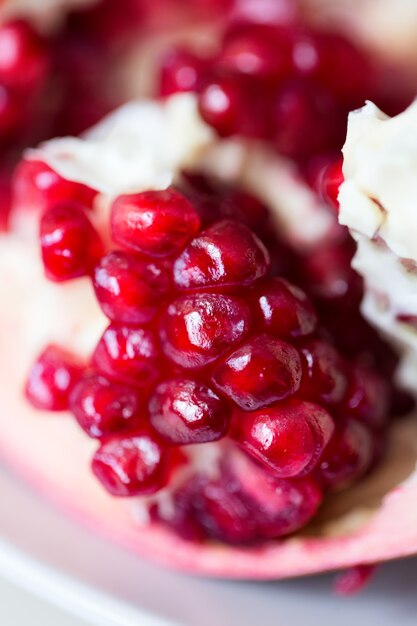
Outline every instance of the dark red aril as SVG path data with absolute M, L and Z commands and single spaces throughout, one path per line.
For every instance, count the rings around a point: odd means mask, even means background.
M 285 342 L 268 335 L 260 335 L 250 339 L 233 352 L 222 362 L 216 365 L 213 371 L 212 380 L 215 386 L 242 409 L 248 411 L 252 411 L 269 405 L 276 401 L 281 400 L 297 392 L 300 386 L 302 367 L 300 355 L 296 348 Z
M 67 351 L 55 345 L 50 345 L 42 352 L 32 367 L 27 380 L 25 392 L 28 399 L 36 408 L 48 411 L 62 411 L 67 410 L 69 395 L 75 385 L 83 373 L 84 364 Z
M 281 338 L 296 338 L 311 335 L 317 327 L 317 317 L 312 304 L 308 297 L 301 289 L 281 278 L 274 277 L 259 282 L 255 287 L 251 295 L 252 307 L 256 321 L 261 329 Z
M 167 294 L 169 287 L 169 277 L 165 267 L 153 261 L 131 253 L 120 251 L 113 251 L 104 256 L 94 270 L 93 283 L 97 299 L 105 315 L 112 321 L 129 324 L 140 324 L 148 322 L 152 319 L 161 303 L 161 299 Z
M 328 165 L 320 172 L 317 186 L 323 200 L 333 209 L 337 212 L 339 211 L 339 205 L 338 196 L 340 187 L 344 180 L 343 170 L 342 172 L 343 164 L 343 159 L 341 158 L 334 161 Z
M 269 408 L 249 413 L 237 413 L 234 418 L 233 436 L 239 443 L 242 449 L 259 461 L 276 476 L 282 478 L 299 476 L 309 472 L 314 468 L 334 432 L 334 423 L 332 418 L 326 410 L 316 404 L 295 400 L 290 400 Z
M 22 99 L 20 95 L 6 87 L 0 85 L 0 142 L 10 140 L 11 137 L 26 120 L 28 109 L 27 103 Z
M 167 53 L 162 60 L 160 74 L 160 95 L 164 97 L 177 93 L 186 92 L 196 92 L 201 88 L 203 79 L 207 69 L 204 60 L 187 50 L 177 49 Z
M 241 287 L 249 286 L 268 272 L 270 260 L 268 252 L 262 243 L 251 230 L 239 222 L 231 220 L 223 220 L 215 223 L 192 240 L 174 263 L 174 282 L 179 289 L 193 289 L 211 287 L 222 287 L 235 285 Z
M 327 149 L 333 145 L 335 132 L 337 128 L 337 111 L 335 103 L 328 91 L 315 84 L 308 84 L 299 80 L 292 83 L 284 85 L 278 92 L 273 110 L 272 123 L 275 135 L 274 145 L 280 153 L 296 160 L 302 160 L 313 154 Z
M 96 452 L 92 462 L 92 470 L 108 492 L 117 497 L 128 497 L 153 494 L 163 488 L 169 479 L 170 465 L 170 452 L 157 436 L 151 432 L 145 432 L 128 435 L 121 435 L 105 441 Z
M 369 470 L 374 459 L 375 441 L 369 430 L 362 424 L 352 419 L 340 423 L 337 428 L 324 453 L 317 471 L 317 476 L 320 482 L 329 489 L 343 489 L 348 487 Z
M 369 427 L 378 429 L 384 426 L 388 418 L 388 414 L 390 406 L 389 389 L 388 384 L 384 379 L 371 369 L 364 366 L 353 366 L 350 372 L 348 388 L 340 410 L 345 413 L 362 422 Z
M 87 208 L 91 207 L 95 196 L 98 195 L 96 191 L 81 183 L 67 180 L 62 177 L 45 163 L 41 161 L 23 159 L 15 171 L 13 185 L 14 201 L 16 206 L 39 209 L 42 212 L 56 204 L 60 204 L 65 201 L 73 201 Z
M 228 427 L 230 410 L 226 401 L 221 398 L 211 389 L 204 384 L 191 379 L 175 379 L 158 384 L 149 404 L 150 422 L 163 438 L 171 443 L 180 445 L 202 443 L 218 440 L 225 435 Z
M 159 374 L 158 359 L 159 353 L 156 339 L 152 331 L 148 329 L 131 327 L 123 325 L 110 324 L 102 336 L 95 349 L 93 356 L 93 362 L 98 371 L 114 379 L 133 384 L 139 387 L 147 387 L 155 382 Z
M 308 477 L 296 480 L 276 478 L 237 449 L 230 449 L 222 465 L 220 476 L 217 480 L 206 475 L 197 475 L 182 487 L 182 498 L 176 500 L 188 511 L 188 515 L 205 533 L 208 537 L 232 544 L 252 543 L 263 540 L 287 535 L 294 532 L 305 525 L 314 516 L 322 501 L 322 493 L 316 483 Z
M 28 23 L 22 20 L 16 20 L 11 22 L 5 23 L 0 26 L 0 83 L 15 89 L 33 89 L 39 87 L 45 80 L 48 74 L 49 62 L 45 44 L 41 37 L 36 33 Z
M 220 79 L 210 82 L 204 87 L 199 95 L 199 110 L 203 120 L 214 128 L 221 137 L 229 136 L 238 132 L 242 115 L 244 111 L 244 93 L 240 86 L 237 82 L 230 78 L 224 79 Z
M 322 340 L 312 340 L 303 342 L 301 350 L 303 357 L 303 377 L 300 393 L 310 399 L 332 405 L 340 403 L 343 399 L 347 390 L 347 371 L 343 360 L 335 348 L 328 343 Z
M 179 251 L 198 231 L 200 227 L 200 219 L 195 208 L 185 196 L 172 187 L 161 191 L 149 191 L 136 194 L 119 196 L 113 203 L 111 215 L 111 226 L 113 239 L 119 244 L 129 249 L 154 256 L 167 256 Z
M 247 24 L 233 29 L 226 34 L 217 62 L 219 68 L 224 72 L 264 79 L 281 80 L 290 75 L 292 69 L 291 44 L 289 38 L 284 30 L 272 29 L 267 25 L 251 25 Z
M 68 202 L 52 207 L 42 216 L 40 226 L 40 238 L 42 255 L 46 276 L 52 281 L 64 281 L 89 274 L 92 270 L 103 250 L 103 246 L 98 234 L 87 217 L 82 206 Z
M 164 352 L 172 361 L 185 368 L 199 368 L 211 363 L 232 346 L 243 339 L 249 331 L 250 325 L 250 312 L 244 301 L 236 297 L 210 293 L 203 293 L 184 296 L 172 302 L 161 316 L 160 325 L 160 336 Z
M 144 404 L 141 398 L 140 391 L 136 388 L 112 381 L 102 376 L 92 374 L 85 377 L 76 384 L 70 395 L 69 407 L 81 427 L 90 437 L 98 438 L 133 429 L 140 421 L 139 410 Z

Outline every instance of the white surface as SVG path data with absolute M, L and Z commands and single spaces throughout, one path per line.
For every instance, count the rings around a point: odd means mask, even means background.
M 141 626 L 274 626 L 351 626 L 355 623 L 370 626 L 415 626 L 417 611 L 417 559 L 385 565 L 370 585 L 361 595 L 348 599 L 335 598 L 331 593 L 332 575 L 277 583 L 248 583 L 206 580 L 163 570 L 142 561 L 69 521 L 60 513 L 51 508 L 14 477 L 0 469 L 0 489 L 2 505 L 0 512 L 0 577 L 38 595 L 41 601 L 19 592 L 8 584 L 0 583 L 0 625 L 5 626 Z M 68 617 L 56 610 L 58 606 L 67 613 Z M 45 600 L 51 605 L 48 611 Z

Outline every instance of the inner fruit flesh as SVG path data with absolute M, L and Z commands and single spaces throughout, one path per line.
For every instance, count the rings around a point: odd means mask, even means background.
M 78 238 L 69 254 L 83 259 L 83 272 L 92 282 L 92 288 L 109 324 L 86 365 L 79 365 L 63 395 L 50 368 L 64 369 L 69 357 L 50 359 L 38 393 L 40 363 L 36 363 L 28 379 L 29 399 L 41 409 L 68 409 L 86 434 L 100 441 L 92 462 L 92 470 L 104 487 L 115 496 L 137 498 L 150 517 L 197 541 L 214 539 L 229 543 L 251 543 L 295 533 L 311 521 L 329 492 L 347 488 L 371 470 L 378 461 L 386 432 L 393 392 L 387 368 L 373 366 L 368 344 L 344 350 L 321 312 L 315 310 L 312 297 L 324 311 L 335 302 L 322 297 L 328 276 L 319 276 L 311 289 L 311 298 L 291 281 L 297 272 L 308 291 L 308 259 L 297 258 L 297 269 L 280 276 L 271 260 L 277 253 L 286 254 L 287 247 L 267 228 L 268 209 L 246 215 L 242 208 L 257 204 L 245 191 L 199 177 L 183 176 L 172 189 L 116 197 L 110 217 L 114 240 L 99 252 L 88 237 L 81 251 Z M 181 207 L 186 211 L 180 229 L 172 233 L 170 218 Z M 43 254 L 46 276 L 53 279 L 54 259 Z M 87 214 L 92 209 L 67 202 L 65 209 Z M 143 220 L 144 213 L 152 216 L 158 206 L 164 206 L 162 218 Z M 390 350 L 378 339 L 378 349 L 390 362 Z M 55 207 L 44 207 L 46 214 Z

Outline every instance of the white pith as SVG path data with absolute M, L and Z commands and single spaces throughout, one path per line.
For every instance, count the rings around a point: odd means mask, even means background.
M 363 305 L 363 311 L 373 325 L 380 329 L 402 350 L 404 357 L 399 373 L 402 380 L 413 392 L 417 392 L 416 364 L 417 360 L 417 332 L 409 325 L 397 319 L 397 315 L 417 315 L 417 273 L 415 267 L 417 256 L 416 234 L 417 230 L 417 212 L 414 204 L 417 191 L 417 101 L 403 113 L 390 119 L 370 103 L 350 116 L 346 143 L 344 149 L 344 170 L 345 180 L 340 191 L 340 222 L 348 226 L 357 242 L 357 250 L 352 265 L 365 278 L 366 294 Z

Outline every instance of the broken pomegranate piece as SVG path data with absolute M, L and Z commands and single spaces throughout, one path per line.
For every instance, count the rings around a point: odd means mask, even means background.
M 222 177 L 221 143 L 199 117 L 195 97 L 181 94 L 161 103 L 132 104 L 119 110 L 83 138 L 54 140 L 31 153 L 29 158 L 44 164 L 63 179 L 97 191 L 93 201 L 81 211 L 100 241 L 84 272 L 58 281 L 46 279 L 33 224 L 75 202 L 69 199 L 40 211 L 16 207 L 0 258 L 28 258 L 24 273 L 15 262 L 11 298 L 18 303 L 33 280 L 37 286 L 37 299 L 48 298 L 48 323 L 38 327 L 39 307 L 14 335 L 16 343 L 9 374 L 5 365 L 1 369 L 12 390 L 27 376 L 41 341 L 72 349 L 84 364 L 68 388 L 67 407 L 59 422 L 45 419 L 48 411 L 36 413 L 20 394 L 0 398 L 22 418 L 4 428 L 0 420 L 0 446 L 37 467 L 37 476 L 95 523 L 130 547 L 171 565 L 212 574 L 261 578 L 286 576 L 357 564 L 365 557 L 370 563 L 416 549 L 407 523 L 410 546 L 405 549 L 396 533 L 388 546 L 383 542 L 394 508 L 403 513 L 411 488 L 401 485 L 397 500 L 390 493 L 405 477 L 404 469 L 389 479 L 380 511 L 381 492 L 377 491 L 370 510 L 360 494 L 380 478 L 397 454 L 383 455 L 389 428 L 399 428 L 398 445 L 406 440 L 412 426 L 391 420 L 390 409 L 394 395 L 390 349 L 377 336 L 369 343 L 343 346 L 340 324 L 334 334 L 329 313 L 348 294 L 354 312 L 362 295 L 349 269 L 349 253 L 332 270 L 324 260 L 312 267 L 312 254 L 300 255 L 279 229 L 273 230 L 268 208 L 234 177 Z M 5 312 L 0 337 L 16 323 Z M 331 511 L 339 495 L 345 503 L 341 514 Z M 346 332 L 357 330 L 358 310 Z M 153 168 L 144 168 L 151 148 Z M 382 355 L 378 368 L 369 354 Z
M 173 187 L 117 196 L 107 219 L 116 243 L 126 249 L 113 249 L 101 256 L 85 212 L 75 204 L 56 204 L 41 216 L 42 259 L 50 280 L 68 280 L 81 275 L 90 275 L 99 307 L 111 321 L 90 356 L 90 364 L 70 395 L 69 408 L 86 434 L 103 440 L 92 462 L 94 474 L 113 496 L 154 496 L 151 502 L 142 505 L 169 526 L 170 522 L 157 493 L 168 492 L 172 509 L 179 496 L 184 524 L 196 527 L 208 538 L 250 543 L 291 533 L 303 527 L 316 513 L 329 485 L 333 488 L 360 478 L 370 467 L 370 444 L 376 437 L 372 427 L 384 428 L 389 408 L 389 396 L 378 393 L 386 383 L 372 369 L 366 375 L 347 361 L 323 334 L 320 319 L 305 292 L 274 273 L 266 244 L 246 225 L 236 218 L 220 219 L 223 191 L 215 192 L 216 180 L 208 182 L 213 191 L 211 220 L 205 203 L 200 207 L 197 195 L 192 202 Z M 212 448 L 218 459 L 200 469 L 195 465 L 199 448 Z M 365 436 L 355 438 L 355 427 L 343 428 L 342 423 L 359 419 Z M 335 467 L 335 449 L 345 451 L 340 468 Z M 185 460 L 177 468 L 171 459 L 177 449 Z M 281 244 L 270 238 L 267 244 L 271 249 Z M 331 451 L 327 463 L 323 460 L 328 446 Z

